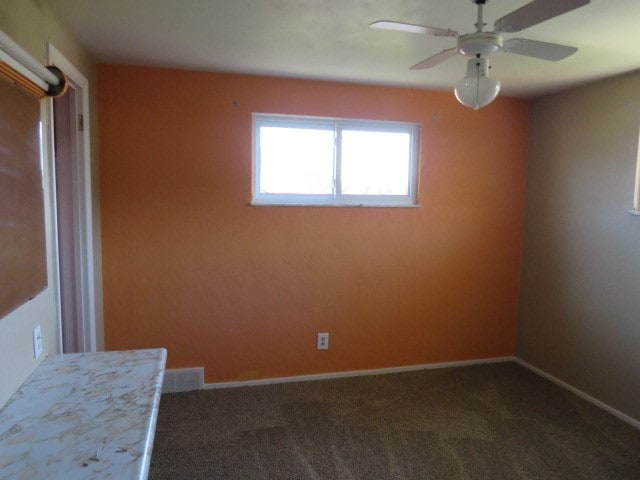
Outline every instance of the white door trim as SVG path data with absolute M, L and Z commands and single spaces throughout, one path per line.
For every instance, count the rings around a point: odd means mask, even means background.
M 77 187 L 80 217 L 79 221 L 81 262 L 80 269 L 80 308 L 83 324 L 83 348 L 85 352 L 93 352 L 97 351 L 96 332 L 96 304 L 93 218 L 92 180 L 89 109 L 89 82 L 75 66 L 64 57 L 65 56 L 48 41 L 47 46 L 47 63 L 58 67 L 77 88 L 81 93 L 77 101 L 79 111 L 83 115 L 84 123 L 83 129 L 79 134 L 78 155 L 82 160 L 78 166 L 78 183 Z M 58 300 L 58 322 L 61 323 L 60 286 L 60 278 L 58 278 L 56 295 Z M 59 324 L 58 349 L 62 352 L 62 328 Z M 58 250 L 57 237 L 57 218 L 54 223 L 56 250 Z M 53 126 L 53 108 L 50 107 L 50 121 Z M 57 267 L 58 277 L 60 273 Z

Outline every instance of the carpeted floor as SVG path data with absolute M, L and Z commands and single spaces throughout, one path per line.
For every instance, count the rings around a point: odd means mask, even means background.
M 476 366 L 342 379 L 171 394 L 162 397 L 150 472 L 150 480 L 208 479 L 411 480 L 425 479 L 506 480 L 528 479 L 543 480 L 640 480 L 640 432 L 561 388 L 512 362 Z

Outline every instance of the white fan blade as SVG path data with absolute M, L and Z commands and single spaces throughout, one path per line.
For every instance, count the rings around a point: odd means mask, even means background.
M 445 50 L 409 68 L 412 70 L 418 70 L 431 68 L 441 63 L 457 54 L 457 48 L 450 48 L 452 49 Z
M 591 0 L 534 0 L 528 4 L 508 14 L 497 20 L 494 25 L 495 32 L 517 32 L 550 19 L 583 6 L 589 4 Z
M 392 21 L 383 20 L 371 23 L 369 26 L 375 28 L 422 34 L 445 37 L 458 37 L 458 32 L 448 29 L 410 24 Z
M 550 61 L 556 61 L 561 60 L 571 55 L 577 51 L 577 48 L 568 46 L 519 38 L 504 41 L 503 51 Z

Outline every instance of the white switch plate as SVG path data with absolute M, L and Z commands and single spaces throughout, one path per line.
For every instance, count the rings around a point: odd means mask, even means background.
M 328 349 L 329 343 L 329 333 L 318 333 L 317 342 L 317 349 L 320 350 L 324 350 Z
M 33 331 L 33 350 L 35 359 L 39 358 L 42 353 L 42 337 L 41 326 L 37 325 Z

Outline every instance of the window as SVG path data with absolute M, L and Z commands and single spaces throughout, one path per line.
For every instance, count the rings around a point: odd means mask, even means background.
M 252 205 L 335 205 L 368 206 L 416 206 L 418 139 L 419 125 L 405 123 L 254 114 L 254 180 Z

